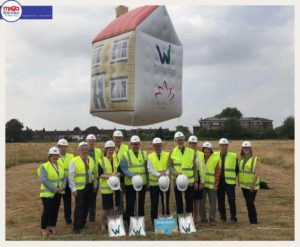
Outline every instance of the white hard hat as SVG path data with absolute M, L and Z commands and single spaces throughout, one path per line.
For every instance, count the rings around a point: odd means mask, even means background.
M 106 142 L 104 146 L 104 148 L 111 148 L 109 147 L 115 148 L 115 143 L 112 141 L 110 140 Z
M 176 132 L 174 136 L 174 140 L 176 140 L 178 138 L 184 137 L 183 138 L 185 137 L 183 133 L 179 131 L 177 132 Z
M 136 135 L 135 135 L 131 137 L 130 142 L 131 143 L 135 143 L 140 142 L 140 138 Z
M 161 176 L 158 181 L 159 185 L 161 191 L 166 192 L 169 188 L 170 182 L 170 178 L 167 176 Z
M 228 139 L 224 138 L 222 138 L 219 140 L 219 144 L 229 144 L 229 143 Z
M 203 144 L 203 148 L 211 148 L 212 150 L 213 147 L 211 143 L 209 142 L 204 142 Z
M 198 142 L 198 138 L 194 135 L 193 135 L 189 137 L 188 142 L 192 142 L 197 143 Z
M 245 141 L 242 143 L 242 147 L 251 147 L 252 146 L 250 141 Z
M 93 134 L 89 134 L 86 138 L 86 140 L 96 140 L 96 136 Z
M 119 130 L 117 130 L 113 132 L 113 137 L 123 137 L 123 135 L 121 131 Z
M 48 154 L 57 155 L 61 154 L 60 153 L 58 148 L 56 147 L 51 147 L 48 152 Z
M 188 179 L 186 175 L 182 174 L 180 175 L 178 175 L 176 179 L 176 185 L 178 190 L 181 191 L 186 191 L 186 190 L 188 186 Z
M 139 175 L 134 175 L 132 178 L 132 183 L 135 190 L 136 191 L 141 191 L 143 186 L 143 178 Z
M 86 145 L 87 147 L 88 145 L 88 143 L 86 142 L 80 142 L 78 146 L 78 148 L 79 148 Z
M 116 176 L 111 176 L 107 181 L 107 183 L 111 190 L 119 190 L 120 188 L 120 181 L 118 177 Z
M 57 144 L 57 145 L 61 145 L 66 146 L 68 145 L 68 143 L 66 139 L 60 139 Z
M 155 138 L 154 138 L 152 143 L 155 144 L 162 144 L 162 142 L 161 138 L 157 137 Z

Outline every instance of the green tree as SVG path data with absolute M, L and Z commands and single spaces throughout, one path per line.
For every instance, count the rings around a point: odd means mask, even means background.
M 82 130 L 78 127 L 75 127 L 73 130 L 73 131 L 80 132 Z
M 294 125 L 294 117 L 292 116 L 287 117 L 284 121 L 282 126 L 281 127 L 281 132 L 283 136 L 288 138 L 290 139 L 294 139 L 294 130 L 295 132 Z
M 224 131 L 226 136 L 231 139 L 236 139 L 240 138 L 242 132 L 242 128 L 238 119 L 233 117 L 231 117 L 226 120 L 225 119 L 224 126 Z
M 99 132 L 99 129 L 95 126 L 90 126 L 92 127 L 88 127 L 85 131 L 90 134 L 94 134 Z
M 156 132 L 155 135 L 155 137 L 158 137 L 162 139 L 163 140 L 165 140 L 165 137 L 164 132 L 161 126 Z
M 29 141 L 33 139 L 33 133 L 32 129 L 29 128 L 29 127 L 25 127 L 27 128 L 23 131 L 23 135 L 24 141 Z
M 176 131 L 178 131 L 182 132 L 185 136 L 186 140 L 191 134 L 191 133 L 188 127 L 181 125 L 177 126 L 176 127 Z
M 224 118 L 222 117 L 227 118 L 225 117 L 229 118 L 231 117 L 232 118 L 238 118 L 238 119 L 242 117 L 243 116 L 241 112 L 235 107 L 228 107 L 224 109 L 223 109 L 221 113 L 214 116 L 218 118 Z
M 6 124 L 6 141 L 9 142 L 15 142 L 22 141 L 23 139 L 23 134 L 22 130 L 24 126 L 18 119 L 10 119 Z

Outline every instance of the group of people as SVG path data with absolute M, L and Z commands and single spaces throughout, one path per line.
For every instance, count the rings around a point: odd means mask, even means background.
M 136 192 L 133 182 L 135 177 L 140 176 L 142 180 L 142 185 L 138 195 L 138 216 L 145 216 L 145 193 L 150 190 L 151 212 L 151 225 L 158 216 L 159 197 L 161 201 L 163 214 L 170 214 L 169 202 L 171 189 L 174 190 L 177 214 L 183 214 L 185 200 L 185 212 L 193 214 L 194 222 L 203 224 L 216 225 L 216 213 L 217 203 L 220 216 L 222 222 L 226 222 L 227 218 L 225 206 L 225 196 L 226 194 L 230 208 L 230 219 L 233 224 L 237 222 L 235 195 L 236 183 L 241 187 L 246 204 L 250 224 L 257 224 L 257 215 L 254 202 L 259 185 L 259 175 L 260 171 L 259 158 L 253 155 L 251 141 L 243 141 L 239 157 L 236 153 L 229 151 L 229 141 L 223 137 L 219 141 L 220 151 L 214 151 L 211 142 L 203 142 L 202 149 L 198 150 L 198 140 L 196 136 L 189 136 L 188 141 L 188 146 L 185 146 L 185 135 L 181 132 L 176 132 L 174 137 L 175 146 L 170 152 L 163 150 L 163 141 L 157 137 L 152 140 L 153 150 L 148 156 L 146 151 L 142 150 L 140 138 L 135 135 L 131 137 L 129 146 L 122 142 L 123 133 L 117 129 L 113 134 L 113 138 L 105 143 L 103 153 L 96 145 L 96 136 L 90 133 L 86 138 L 86 142 L 80 142 L 78 146 L 78 153 L 77 157 L 67 152 L 68 141 L 60 138 L 56 146 L 49 149 L 47 162 L 39 166 L 38 173 L 41 182 L 40 195 L 43 205 L 43 210 L 41 218 L 41 234 L 46 237 L 57 232 L 56 225 L 61 200 L 63 196 L 65 222 L 69 225 L 73 224 L 73 233 L 78 235 L 85 226 L 89 215 L 89 222 L 95 222 L 96 203 L 98 192 L 102 197 L 102 207 L 100 219 L 100 229 L 104 231 L 107 227 L 107 217 L 112 215 L 115 206 L 119 214 L 123 214 L 124 221 L 129 225 L 130 217 L 135 215 L 135 208 Z M 189 184 L 183 193 L 176 185 L 176 178 L 181 175 L 185 175 Z M 159 185 L 160 178 L 165 176 L 171 178 L 172 182 L 167 191 L 162 192 Z M 119 190 L 113 191 L 107 181 L 112 177 L 118 177 L 120 182 Z M 75 199 L 75 207 L 73 221 L 71 216 L 72 195 Z M 206 212 L 207 196 L 209 200 L 209 214 L 207 218 Z

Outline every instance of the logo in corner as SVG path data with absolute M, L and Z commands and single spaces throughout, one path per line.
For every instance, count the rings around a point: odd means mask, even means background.
M 17 1 L 11 0 L 7 0 L 9 1 L 4 2 L 1 7 L 1 14 L 2 18 L 8 22 L 14 22 L 20 19 L 20 18 L 22 14 L 22 7 Z
M 155 91 L 154 96 L 155 94 L 156 99 L 159 99 L 157 98 L 163 96 L 169 99 L 169 101 L 172 101 L 174 99 L 175 95 L 173 92 L 172 88 L 169 88 L 166 81 L 164 80 L 163 84 L 161 85 L 159 85 L 155 87 Z

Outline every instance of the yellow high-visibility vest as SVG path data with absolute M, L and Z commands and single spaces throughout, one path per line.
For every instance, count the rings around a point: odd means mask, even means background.
M 45 163 L 44 163 L 39 167 L 42 167 L 43 166 L 47 174 L 47 177 L 49 181 L 53 184 L 53 186 L 58 188 L 58 187 L 62 188 L 62 183 L 65 175 L 64 172 L 64 168 L 62 164 L 63 163 L 57 162 L 58 172 L 58 173 L 52 165 L 50 161 L 49 161 Z M 55 193 L 54 193 L 49 190 L 42 184 L 41 183 L 40 190 L 40 197 L 43 198 L 53 198 Z
M 113 154 L 114 159 L 115 158 L 117 158 L 118 163 L 120 164 L 121 161 L 125 152 L 127 152 L 129 148 L 128 149 L 128 145 L 121 143 L 120 147 L 117 154 L 115 151 Z
M 215 155 L 211 154 L 208 159 L 205 165 L 205 170 L 203 169 L 199 169 L 199 173 L 200 181 L 202 181 L 204 177 L 204 185 L 205 188 L 214 189 L 215 179 L 215 171 L 216 167 L 218 164 L 218 157 Z M 203 156 L 199 158 L 199 165 L 202 164 L 203 164 L 204 156 L 203 154 Z
M 161 150 L 160 159 L 158 159 L 157 154 L 156 152 L 152 152 L 148 157 L 149 160 L 152 164 L 155 171 L 160 172 L 166 172 L 168 168 L 168 163 L 169 153 Z M 149 182 L 150 186 L 157 186 L 158 184 L 158 180 L 159 178 L 149 173 Z
M 61 161 L 64 167 L 65 175 L 67 177 L 68 177 L 69 165 L 71 161 L 74 157 L 74 155 L 69 153 L 66 153 L 64 157 L 64 160 L 62 160 L 60 156 L 59 161 L 60 163 Z
M 194 183 L 194 175 L 193 166 L 194 162 L 195 152 L 194 150 L 188 147 L 185 147 L 183 155 L 178 147 L 175 147 L 172 151 L 170 155 L 170 157 L 173 163 L 175 169 L 177 173 L 181 173 L 187 176 L 190 185 Z
M 237 157 L 236 153 L 231 152 L 227 152 L 225 160 L 225 164 L 224 164 L 222 164 L 221 153 L 219 152 L 214 152 L 214 153 L 219 159 L 219 165 L 221 170 L 223 166 L 224 165 L 224 169 L 225 181 L 227 184 L 236 184 L 236 169 Z
M 106 157 L 102 157 L 100 160 L 100 166 L 102 167 L 104 174 L 111 174 L 113 173 L 111 164 L 110 160 Z M 113 192 L 110 188 L 107 183 L 108 178 L 102 178 L 100 175 L 100 186 L 99 190 L 101 193 L 102 194 L 112 194 Z M 113 157 L 113 161 L 114 173 L 118 173 L 117 172 L 119 166 L 119 163 L 116 157 Z
M 255 156 L 251 156 L 247 161 L 244 167 L 243 168 L 244 160 L 245 159 L 241 159 L 239 163 L 239 178 L 240 186 L 241 188 L 250 189 L 250 185 L 252 184 L 256 169 L 257 160 L 259 160 L 259 158 Z M 260 183 L 259 176 L 256 181 L 255 188 L 255 190 L 259 190 L 260 188 L 260 186 L 259 181 Z
M 130 148 L 124 155 L 125 161 L 126 159 L 127 167 L 128 171 L 136 175 L 141 175 L 143 179 L 143 183 L 144 185 L 147 183 L 146 178 L 146 174 L 145 163 L 147 160 L 147 154 L 146 152 L 139 149 L 137 158 L 134 153 Z M 125 175 L 124 184 L 127 185 L 132 185 L 132 179 L 126 176 Z
M 87 156 L 88 160 L 88 164 L 89 168 L 88 169 L 89 177 L 89 181 L 86 181 L 86 169 L 85 164 L 82 159 L 81 156 L 77 156 L 72 159 L 73 163 L 74 161 L 75 171 L 75 176 L 74 180 L 75 182 L 75 186 L 76 190 L 80 190 L 84 189 L 86 184 L 91 183 L 93 182 L 95 177 L 97 177 L 96 175 L 96 171 L 94 161 L 90 156 Z

